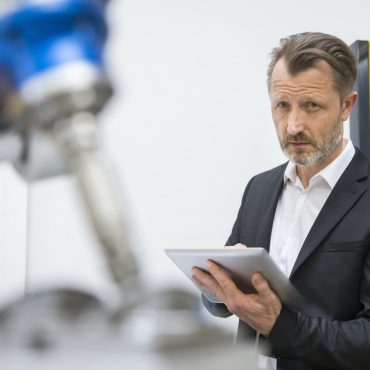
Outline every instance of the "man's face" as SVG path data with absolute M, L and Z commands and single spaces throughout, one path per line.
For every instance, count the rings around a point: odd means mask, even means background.
M 290 160 L 299 165 L 310 166 L 316 165 L 324 161 L 329 163 L 340 153 L 343 136 L 343 122 L 347 119 L 353 104 L 348 108 L 348 100 L 341 103 L 339 94 L 334 88 L 331 68 L 325 61 L 317 61 L 313 67 L 292 76 L 288 73 L 284 59 L 280 59 L 275 66 L 271 78 L 270 93 L 272 116 L 278 135 L 281 147 L 284 152 Z

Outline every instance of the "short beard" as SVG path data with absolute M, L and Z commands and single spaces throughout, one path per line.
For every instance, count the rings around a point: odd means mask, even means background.
M 326 159 L 333 151 L 341 141 L 343 137 L 343 126 L 342 122 L 338 120 L 338 122 L 324 139 L 323 143 L 318 142 L 312 138 L 305 135 L 306 134 L 301 133 L 295 136 L 289 135 L 283 140 L 279 139 L 280 145 L 284 153 L 290 160 L 292 162 L 297 165 L 311 166 L 316 164 Z M 293 142 L 292 141 L 309 143 L 315 148 L 309 152 L 305 152 L 302 150 L 298 150 L 294 153 L 290 153 L 288 149 L 289 142 Z

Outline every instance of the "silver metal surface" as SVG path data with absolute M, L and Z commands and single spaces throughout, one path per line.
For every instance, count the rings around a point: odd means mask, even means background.
M 157 370 L 223 370 L 228 367 L 237 370 L 256 370 L 256 355 L 251 346 L 245 345 L 234 346 L 231 334 L 204 322 L 199 315 L 198 306 L 199 298 L 180 290 L 152 292 L 130 307 L 122 306 L 117 310 L 112 310 L 112 306 L 86 293 L 68 290 L 58 291 L 40 292 L 10 305 L 0 313 L 0 352 L 2 368 L 9 370 L 65 370 L 87 368 L 91 370 L 116 369 Z
M 87 211 L 88 216 L 93 226 L 97 237 L 101 243 L 114 279 L 119 285 L 127 287 L 126 292 L 133 284 L 137 289 L 138 275 L 138 267 L 132 251 L 128 236 L 127 223 L 124 217 L 122 201 L 118 185 L 109 163 L 99 150 L 96 119 L 94 115 L 88 112 L 81 112 L 74 115 L 71 119 L 58 122 L 50 131 L 65 157 L 71 172 L 75 174 Z

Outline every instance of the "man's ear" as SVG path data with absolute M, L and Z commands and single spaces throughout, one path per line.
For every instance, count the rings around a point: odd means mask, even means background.
M 342 106 L 342 120 L 343 122 L 347 120 L 356 102 L 358 97 L 358 93 L 354 91 L 347 95 L 347 96 L 344 100 Z

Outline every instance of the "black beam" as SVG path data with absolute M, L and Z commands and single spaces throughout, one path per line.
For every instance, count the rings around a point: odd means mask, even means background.
M 350 119 L 350 136 L 353 143 L 366 155 L 370 158 L 370 126 L 369 107 L 370 103 L 369 98 L 369 41 L 357 41 L 350 46 L 358 59 L 358 73 L 355 85 L 355 91 L 357 91 L 359 95 L 358 101 L 352 111 Z

